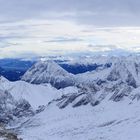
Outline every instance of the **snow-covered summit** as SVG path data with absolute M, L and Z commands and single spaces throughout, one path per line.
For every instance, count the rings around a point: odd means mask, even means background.
M 127 58 L 129 59 L 123 58 L 125 59 L 118 59 L 117 62 L 116 62 L 113 64 L 109 74 L 107 78 L 109 79 L 107 80 L 119 80 L 119 79 L 123 81 L 123 82 L 127 82 L 130 85 L 134 87 L 138 87 L 136 86 L 140 85 L 139 78 L 140 80 L 140 61 L 138 61 L 135 59 L 131 59 Z
M 0 76 L 0 82 L 4 83 L 2 82 L 8 82 L 9 80 L 2 76 Z
M 73 75 L 69 73 L 61 67 L 56 63 L 53 61 L 50 60 L 46 61 L 40 61 L 38 62 L 26 72 L 22 78 L 22 80 L 32 83 L 36 84 L 49 83 L 53 85 L 55 87 L 59 89 L 60 88 L 62 88 L 73 85 L 74 83 L 74 79 Z

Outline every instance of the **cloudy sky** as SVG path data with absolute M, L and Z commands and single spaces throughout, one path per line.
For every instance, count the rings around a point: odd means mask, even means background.
M 110 54 L 132 53 L 139 52 L 140 50 L 140 0 L 0 0 L 0 57 L 34 57 L 39 56 L 58 55 L 62 55 L 101 54 L 105 53 Z

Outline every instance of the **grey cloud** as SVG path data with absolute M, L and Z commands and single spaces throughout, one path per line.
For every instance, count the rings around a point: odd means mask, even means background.
M 44 41 L 47 42 L 51 43 L 55 42 L 59 43 L 60 41 L 60 43 L 71 42 L 76 42 L 83 41 L 83 39 L 78 38 L 74 38 L 60 37 L 56 37 L 58 38 L 54 38 L 50 40 Z
M 79 56 L 77 57 L 86 56 L 94 56 L 92 55 L 97 56 L 101 55 L 116 56 L 123 56 L 127 55 L 125 56 L 133 54 L 133 52 L 125 50 L 126 49 L 113 49 L 109 51 L 95 51 L 95 52 L 87 50 L 87 51 L 72 52 L 72 51 L 66 54 L 68 56 L 77 56 L 75 57 Z M 139 53 L 134 53 L 137 54 Z
M 0 15 L 1 19 L 8 21 L 9 20 L 20 20 L 34 18 L 44 18 L 48 19 L 49 18 L 70 19 L 75 21 L 80 24 L 90 24 L 102 26 L 139 26 L 140 24 L 140 18 L 139 20 L 140 12 L 140 1 L 138 0 L 21 0 L 23 1 L 17 0 L 0 0 Z
M 106 45 L 95 45 L 89 44 L 88 47 L 93 48 L 107 48 L 105 47 L 112 49 L 114 49 L 118 47 L 115 45 L 108 45 L 110 44 Z

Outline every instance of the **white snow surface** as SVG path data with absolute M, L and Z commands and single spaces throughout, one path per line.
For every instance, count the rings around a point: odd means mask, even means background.
M 126 101 L 116 103 L 111 101 L 107 102 L 103 102 L 103 103 L 95 107 L 92 107 L 88 105 L 77 108 L 73 108 L 69 107 L 66 108 L 61 110 L 57 108 L 54 106 L 50 106 L 43 112 L 39 114 L 32 119 L 25 123 L 22 129 L 23 132 L 21 136 L 24 140 L 79 140 L 139 140 L 140 136 L 139 130 L 140 128 L 140 112 L 139 105 L 140 107 L 140 102 L 136 102 L 133 104 L 128 100 L 124 100 Z
M 43 105 L 47 105 L 48 103 L 49 102 L 54 99 L 58 98 L 62 93 L 60 92 L 49 84 L 42 85 L 38 85 L 32 84 L 22 81 L 11 82 L 6 79 L 5 78 L 1 76 L 0 79 L 0 89 L 2 90 L 6 90 L 11 93 L 11 94 L 14 98 L 14 99 L 18 100 L 23 99 L 27 100 L 29 102 L 33 109 L 37 109 L 39 107 L 37 106 Z

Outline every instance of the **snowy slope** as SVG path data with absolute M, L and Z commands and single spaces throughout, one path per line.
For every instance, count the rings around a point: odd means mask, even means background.
M 34 109 L 36 109 L 40 106 L 43 105 L 47 105 L 48 103 L 49 102 L 54 99 L 58 98 L 61 94 L 61 92 L 60 92 L 54 88 L 50 85 L 49 84 L 41 85 L 36 85 L 32 84 L 22 81 L 11 82 L 4 78 L 5 77 L 0 77 L 0 89 L 5 90 L 11 93 L 11 94 L 14 98 L 14 99 L 18 100 L 23 99 L 27 100 Z
M 43 140 L 47 139 L 52 140 L 78 140 L 76 139 L 85 140 L 102 140 L 100 139 L 107 140 L 139 140 L 140 135 L 139 130 L 140 126 L 139 122 L 140 118 L 140 112 L 139 108 L 140 104 L 138 101 L 134 104 L 129 104 L 129 101 L 126 100 L 125 102 L 113 103 L 115 102 L 105 102 L 95 107 L 87 106 L 76 108 L 74 108 L 74 109 L 70 107 L 62 110 L 57 109 L 55 106 L 50 106 L 48 109 L 34 117 L 34 118 L 25 123 L 23 127 L 21 128 L 23 132 L 21 136 L 24 140 L 33 140 L 31 139 L 38 140 L 40 139 Z M 34 127 L 30 127 L 33 123 Z

